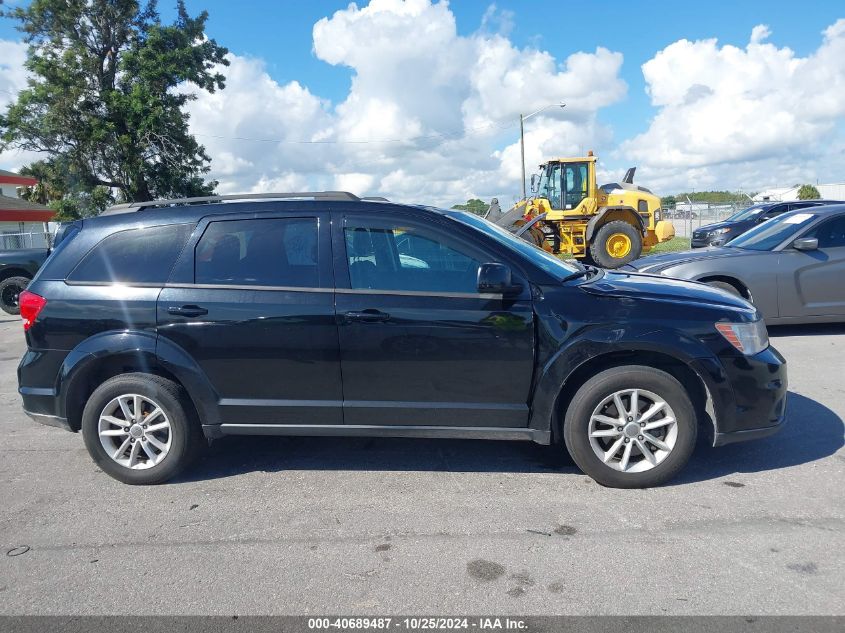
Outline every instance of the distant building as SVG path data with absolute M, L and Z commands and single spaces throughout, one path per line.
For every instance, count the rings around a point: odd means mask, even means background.
M 754 202 L 766 202 L 770 201 L 775 202 L 797 200 L 799 190 L 801 185 L 793 187 L 773 188 L 761 192 L 753 197 Z M 833 183 L 831 184 L 820 184 L 814 185 L 819 192 L 822 199 L 833 200 L 841 200 L 845 201 L 845 183 Z
M 0 249 L 37 248 L 47 246 L 48 223 L 54 217 L 54 212 L 47 207 L 36 203 L 29 202 L 19 197 L 17 189 L 21 187 L 34 186 L 39 182 L 35 179 L 0 169 Z

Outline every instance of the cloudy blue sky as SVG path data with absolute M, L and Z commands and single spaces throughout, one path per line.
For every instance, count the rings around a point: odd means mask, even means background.
M 664 2 L 477 1 L 381 0 L 351 4 L 321 0 L 307 2 L 187 0 L 190 12 L 210 11 L 208 33 L 231 51 L 227 90 L 215 95 L 201 95 L 191 106 L 191 126 L 212 157 L 212 173 L 223 192 L 339 188 L 401 200 L 449 204 L 474 196 L 511 201 L 519 190 L 518 115 L 562 100 L 568 107 L 547 111 L 526 122 L 529 173 L 542 157 L 596 151 L 604 178 L 618 177 L 628 165 L 639 165 L 638 180 L 662 193 L 708 188 L 754 190 L 799 182 L 845 182 L 845 8 L 840 1 L 814 0 L 801 5 L 777 0 L 694 3 Z M 25 84 L 23 45 L 11 22 L 0 20 L 0 107 Z M 15 168 L 33 157 L 10 151 L 0 155 L 0 167 Z M 170 1 L 159 2 L 166 20 L 174 14 Z

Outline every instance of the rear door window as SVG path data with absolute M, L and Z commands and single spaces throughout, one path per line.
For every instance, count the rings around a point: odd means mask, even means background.
M 165 284 L 173 266 L 193 228 L 193 224 L 179 224 L 127 230 L 115 233 L 105 238 L 88 253 L 68 276 L 68 281 L 99 283 L 105 282 L 124 283 Z
M 261 219 L 214 221 L 209 224 L 198 243 L 195 252 L 195 283 L 210 285 L 238 285 L 292 287 L 319 287 L 318 260 L 318 229 L 317 218 L 270 218 Z

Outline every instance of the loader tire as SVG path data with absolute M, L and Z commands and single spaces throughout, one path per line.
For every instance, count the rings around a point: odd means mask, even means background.
M 613 269 L 623 266 L 638 258 L 642 254 L 643 236 L 633 225 L 621 220 L 615 220 L 605 224 L 597 231 L 590 244 L 590 253 L 593 260 L 602 268 Z

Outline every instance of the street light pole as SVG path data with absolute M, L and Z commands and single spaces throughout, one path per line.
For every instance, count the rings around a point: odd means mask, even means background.
M 520 114 L 520 133 L 521 155 L 522 179 L 522 198 L 524 201 L 527 197 L 526 192 L 526 178 L 525 157 L 524 134 L 524 118 L 522 114 Z
M 536 111 L 526 115 L 520 114 L 520 135 L 521 157 L 522 181 L 522 199 L 527 199 L 526 188 L 525 150 L 524 139 L 524 121 L 533 116 L 553 107 L 565 108 L 565 103 L 559 103 L 557 104 L 550 104 Z

